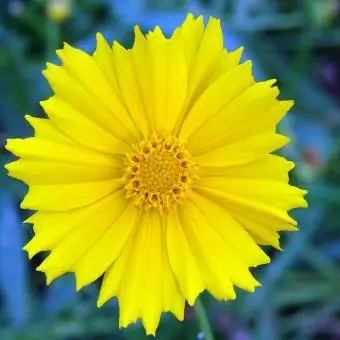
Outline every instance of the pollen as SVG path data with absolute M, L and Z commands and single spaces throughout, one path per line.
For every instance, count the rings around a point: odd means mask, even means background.
M 170 208 L 174 205 L 181 203 L 183 198 L 189 190 L 193 179 L 197 178 L 197 165 L 193 162 L 189 153 L 176 137 L 167 135 L 160 135 L 152 134 L 150 138 L 145 139 L 134 146 L 135 152 L 127 155 L 128 164 L 125 171 L 124 178 L 126 184 L 127 198 L 133 199 L 136 205 L 142 208 L 157 208 L 161 211 Z

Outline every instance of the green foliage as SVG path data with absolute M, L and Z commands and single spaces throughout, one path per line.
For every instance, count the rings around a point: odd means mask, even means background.
M 317 339 L 339 339 L 340 287 L 340 166 L 339 139 L 340 117 L 339 101 L 340 85 L 340 64 L 338 58 L 340 46 L 340 2 L 333 0 L 314 0 L 294 1 L 272 0 L 206 0 L 196 1 L 174 0 L 155 1 L 139 0 L 94 0 L 64 1 L 70 4 L 70 11 L 63 20 L 55 21 L 46 14 L 49 1 L 39 0 L 33 1 L 5 0 L 0 2 L 0 260 L 0 340 L 81 339 L 117 339 L 136 340 L 146 338 L 139 324 L 121 332 L 117 327 L 118 309 L 115 300 L 99 310 L 95 306 L 99 285 L 93 285 L 76 294 L 72 275 L 66 275 L 46 289 L 43 274 L 33 271 L 41 258 L 29 263 L 21 248 L 31 233 L 26 225 L 20 224 L 26 213 L 18 210 L 18 203 L 25 193 L 25 186 L 6 177 L 3 165 L 12 158 L 4 149 L 5 139 L 11 136 L 28 136 L 31 132 L 22 116 L 28 112 L 43 115 L 37 103 L 51 94 L 40 73 L 47 61 L 56 61 L 55 51 L 65 41 L 89 51 L 93 50 L 96 32 L 101 31 L 109 39 L 121 40 L 125 46 L 131 45 L 133 24 L 138 23 L 146 31 L 158 23 L 168 34 L 180 23 L 188 11 L 218 16 L 222 19 L 227 49 L 233 49 L 240 45 L 246 45 L 246 57 L 254 60 L 257 79 L 275 77 L 278 81 L 284 98 L 293 98 L 296 104 L 292 114 L 281 124 L 281 129 L 292 137 L 293 143 L 283 152 L 298 164 L 292 175 L 292 181 L 302 187 L 309 188 L 309 209 L 298 214 L 301 231 L 282 237 L 283 253 L 267 249 L 273 256 L 272 265 L 254 271 L 263 285 L 254 295 L 238 291 L 238 300 L 227 303 L 219 303 L 204 295 L 202 299 L 216 339 L 302 340 Z M 163 340 L 199 339 L 200 335 L 193 310 L 188 307 L 185 322 L 181 323 L 168 314 L 162 319 L 157 338 Z

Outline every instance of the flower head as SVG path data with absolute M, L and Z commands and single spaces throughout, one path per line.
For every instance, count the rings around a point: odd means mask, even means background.
M 46 11 L 47 15 L 52 21 L 57 22 L 62 22 L 69 18 L 71 14 L 71 5 L 70 0 L 48 0 L 46 4 Z
M 279 230 L 297 230 L 296 223 L 287 213 L 290 209 L 307 206 L 303 196 L 306 192 L 288 184 L 288 173 L 293 167 L 293 163 L 270 153 L 288 143 L 288 138 L 276 133 L 276 126 L 292 105 L 292 101 L 279 101 L 275 80 L 256 82 L 252 75 L 250 62 L 240 63 L 242 49 L 231 52 L 225 51 L 219 20 L 211 18 L 205 28 L 202 17 L 188 16 L 183 24 L 167 39 L 158 27 L 144 36 L 136 26 L 134 46 L 127 50 L 116 42 L 110 47 L 101 35 L 97 34 L 97 48 L 92 56 L 66 44 L 58 53 L 63 66 L 48 64 L 44 73 L 55 95 L 41 103 L 48 117 L 43 119 L 26 116 L 36 133 L 33 138 L 8 140 L 7 149 L 21 158 L 7 165 L 10 175 L 29 184 L 29 191 L 20 207 L 37 211 L 26 221 L 34 224 L 35 237 L 24 247 L 30 257 L 42 251 L 51 251 L 38 269 L 46 274 L 48 283 L 66 272 L 75 272 L 77 290 L 104 275 L 98 302 L 99 307 L 114 296 L 119 300 L 121 328 L 141 319 L 148 334 L 155 334 L 162 312 L 170 311 L 182 321 L 186 300 L 191 306 L 202 291 L 207 290 L 219 300 L 235 299 L 234 285 L 251 292 L 259 285 L 248 269 L 271 261 L 259 245 L 271 245 L 279 249 Z

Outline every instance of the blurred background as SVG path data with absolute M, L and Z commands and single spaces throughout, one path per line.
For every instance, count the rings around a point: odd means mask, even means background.
M 145 339 L 144 331 L 139 324 L 122 331 L 117 328 L 117 304 L 113 300 L 100 310 L 95 307 L 99 284 L 90 286 L 76 294 L 73 275 L 69 274 L 59 279 L 47 288 L 43 273 L 33 271 L 43 258 L 38 256 L 30 263 L 21 248 L 32 235 L 31 227 L 20 223 L 30 213 L 19 210 L 18 206 L 27 189 L 25 185 L 6 177 L 3 165 L 13 158 L 3 149 L 7 137 L 24 137 L 33 133 L 23 118 L 25 113 L 42 116 L 38 102 L 51 94 L 41 72 L 46 61 L 56 61 L 55 51 L 65 41 L 90 52 L 94 50 L 96 32 L 100 30 L 109 41 L 118 40 L 129 48 L 133 42 L 132 27 L 139 23 L 145 32 L 159 24 L 167 35 L 181 22 L 187 12 L 216 16 L 222 19 L 226 49 L 233 50 L 241 45 L 245 45 L 245 58 L 253 59 L 257 80 L 276 77 L 282 91 L 282 98 L 295 100 L 295 108 L 280 126 L 281 131 L 292 137 L 292 143 L 282 152 L 298 164 L 291 174 L 292 182 L 308 190 L 309 209 L 293 214 L 300 222 L 301 232 L 282 236 L 283 253 L 268 249 L 273 258 L 272 264 L 255 272 L 256 276 L 264 285 L 253 294 L 238 292 L 238 299 L 234 302 L 218 303 L 205 294 L 203 298 L 216 339 L 247 340 L 285 340 L 340 339 L 340 85 L 340 0 L 110 0 L 0 0 L 0 336 L 0 340 L 57 339 L 119 339 L 134 340 Z M 185 322 L 181 323 L 168 315 L 163 316 L 156 339 L 169 340 L 203 339 L 191 308 L 187 308 Z

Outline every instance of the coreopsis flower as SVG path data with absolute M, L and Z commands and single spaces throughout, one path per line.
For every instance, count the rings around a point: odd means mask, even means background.
M 46 7 L 46 13 L 47 15 L 52 21 L 57 22 L 61 22 L 67 20 L 71 14 L 71 5 L 70 0 L 47 0 Z
M 24 247 L 30 258 L 42 251 L 51 251 L 38 269 L 46 274 L 48 283 L 66 272 L 74 272 L 78 290 L 104 275 L 98 301 L 98 307 L 113 297 L 118 297 L 120 312 L 120 326 L 124 328 L 140 318 L 148 334 L 155 334 L 162 312 L 172 312 L 179 320 L 183 319 L 185 302 L 193 306 L 198 295 L 206 289 L 219 300 L 235 299 L 235 286 L 251 292 L 260 285 L 248 269 L 271 261 L 259 245 L 270 245 L 280 249 L 278 231 L 297 231 L 297 223 L 288 214 L 288 210 L 306 206 L 305 191 L 290 185 L 288 173 L 293 167 L 293 163 L 270 153 L 288 143 L 288 138 L 276 132 L 276 126 L 292 105 L 292 101 L 279 101 L 275 80 L 256 82 L 252 75 L 251 62 L 240 63 L 242 48 L 230 53 L 225 49 L 219 20 L 212 17 L 204 28 L 203 18 L 188 15 L 183 24 L 175 30 L 170 38 L 166 38 L 158 26 L 144 36 L 136 26 L 134 46 L 127 50 L 116 42 L 110 47 L 99 33 L 95 52 L 91 55 L 65 44 L 57 53 L 62 62 L 61 67 L 49 63 L 44 73 L 55 94 L 41 103 L 48 119 L 26 117 L 35 130 L 34 138 L 8 140 L 7 149 L 21 158 L 7 165 L 10 175 L 27 183 L 30 188 L 20 207 L 37 211 L 26 221 L 34 224 L 35 237 Z

